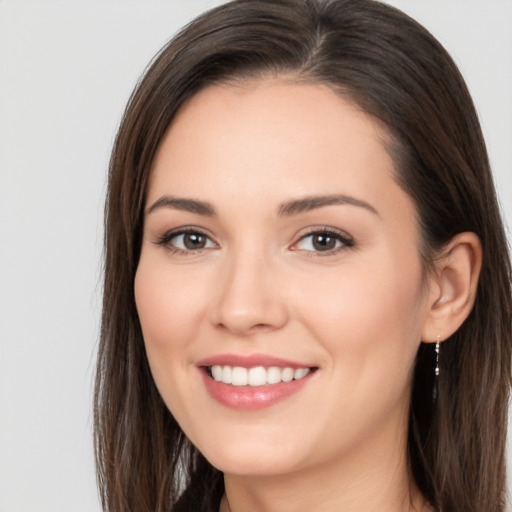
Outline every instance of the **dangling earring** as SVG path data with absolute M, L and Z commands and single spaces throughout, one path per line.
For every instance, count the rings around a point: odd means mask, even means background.
M 436 401 L 438 397 L 438 383 L 440 371 L 439 364 L 440 341 L 440 335 L 437 335 L 437 339 L 435 345 L 435 349 L 436 359 L 434 373 L 434 381 L 433 392 L 432 397 L 434 401 Z
M 435 346 L 436 357 L 435 376 L 438 377 L 440 372 L 439 366 L 439 362 L 440 342 L 440 335 L 437 335 L 437 340 Z

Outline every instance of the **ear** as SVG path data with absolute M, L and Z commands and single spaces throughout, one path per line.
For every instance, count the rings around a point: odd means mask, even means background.
M 440 256 L 435 262 L 435 271 L 430 280 L 426 315 L 422 332 L 422 340 L 428 342 L 443 341 L 453 334 L 470 314 L 475 300 L 478 281 L 482 263 L 482 250 L 480 241 L 477 235 L 471 232 L 465 232 L 457 235 L 445 246 Z

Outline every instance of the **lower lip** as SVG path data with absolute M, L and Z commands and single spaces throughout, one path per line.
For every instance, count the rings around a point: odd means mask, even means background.
M 284 400 L 300 391 L 311 377 L 311 373 L 301 379 L 269 385 L 257 386 L 234 386 L 216 381 L 209 376 L 202 367 L 201 373 L 207 389 L 211 396 L 221 404 L 230 408 L 247 411 L 252 411 L 262 409 L 273 405 Z

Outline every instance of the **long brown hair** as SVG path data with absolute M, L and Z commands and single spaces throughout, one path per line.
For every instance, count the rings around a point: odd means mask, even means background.
M 134 298 L 133 284 L 141 247 L 145 193 L 150 167 L 158 145 L 181 105 L 206 85 L 248 79 L 266 74 L 285 74 L 299 81 L 325 84 L 382 123 L 390 135 L 389 151 L 394 160 L 397 181 L 411 197 L 417 209 L 422 237 L 421 255 L 426 269 L 432 264 L 433 255 L 457 233 L 470 230 L 479 236 L 483 249 L 483 264 L 474 309 L 459 330 L 442 346 L 439 383 L 435 384 L 433 345 L 422 344 L 417 356 L 410 408 L 408 455 L 411 474 L 423 494 L 438 511 L 495 512 L 504 510 L 506 421 L 511 368 L 511 266 L 486 150 L 475 109 L 463 79 L 446 51 L 425 29 L 397 9 L 373 0 L 236 0 L 209 11 L 188 25 L 156 56 L 130 98 L 117 135 L 111 159 L 105 217 L 104 301 L 94 400 L 95 446 L 98 478 L 104 509 L 112 512 L 217 511 L 223 490 L 222 474 L 210 465 L 186 438 L 157 392 L 147 361 Z

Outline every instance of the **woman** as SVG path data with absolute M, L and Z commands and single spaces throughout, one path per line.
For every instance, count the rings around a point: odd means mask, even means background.
M 106 211 L 104 308 L 95 397 L 96 456 L 104 509 L 112 511 L 211 511 L 386 510 L 499 511 L 504 507 L 504 448 L 510 373 L 511 317 L 510 262 L 483 139 L 471 98 L 452 60 L 434 38 L 402 12 L 372 0 L 259 1 L 240 0 L 213 9 L 186 27 L 154 60 L 130 100 L 117 137 L 111 161 Z

